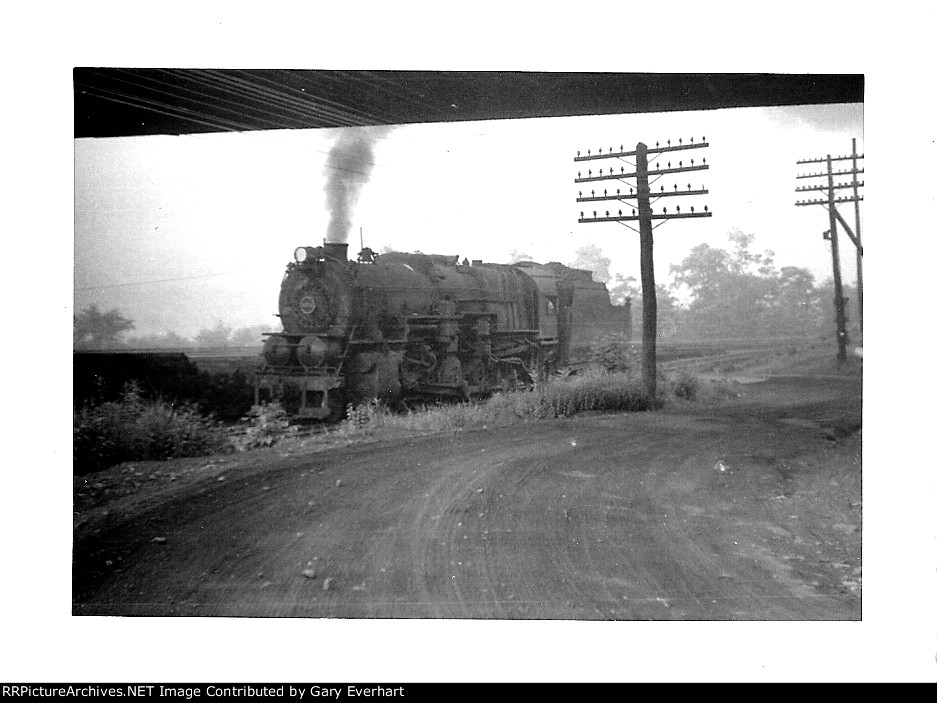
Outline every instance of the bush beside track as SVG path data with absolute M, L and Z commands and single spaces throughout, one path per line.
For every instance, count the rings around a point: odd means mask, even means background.
M 402 413 L 375 402 L 348 408 L 346 419 L 335 426 L 303 430 L 290 426 L 282 409 L 275 404 L 251 408 L 249 372 L 254 360 L 247 358 L 212 359 L 207 370 L 201 370 L 182 355 L 167 355 L 157 363 L 138 359 L 133 364 L 171 371 L 164 376 L 142 376 L 147 384 L 126 384 L 115 398 L 114 384 L 122 376 L 111 373 L 108 386 L 88 384 L 88 369 L 102 368 L 103 354 L 82 367 L 83 393 L 91 398 L 74 411 L 74 471 L 77 476 L 126 461 L 155 460 L 261 448 L 287 440 L 316 443 L 332 437 L 350 439 L 398 434 L 441 432 L 568 417 L 587 412 L 633 412 L 659 409 L 665 401 L 679 404 L 689 402 L 716 403 L 737 395 L 726 381 L 697 378 L 695 371 L 679 363 L 659 376 L 659 397 L 652 401 L 646 396 L 640 377 L 640 348 L 621 335 L 610 335 L 578 349 L 578 361 L 571 374 L 530 390 L 496 394 L 484 402 L 412 406 Z M 697 354 L 701 351 L 695 343 L 679 350 L 674 356 Z M 79 398 L 79 362 L 76 354 L 76 405 Z M 723 344 L 708 346 L 709 353 L 723 351 Z M 130 366 L 119 367 L 126 376 Z

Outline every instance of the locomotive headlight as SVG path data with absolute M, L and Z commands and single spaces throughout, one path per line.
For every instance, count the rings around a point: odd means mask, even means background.
M 297 263 L 302 263 L 307 259 L 308 255 L 308 247 L 298 247 L 294 252 L 294 257 Z

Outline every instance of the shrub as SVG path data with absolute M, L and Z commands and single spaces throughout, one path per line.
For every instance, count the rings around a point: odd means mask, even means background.
M 473 427 L 510 424 L 519 420 L 549 419 L 570 416 L 587 411 L 644 411 L 653 407 L 646 397 L 642 385 L 630 376 L 594 371 L 580 375 L 555 380 L 531 390 L 497 393 L 485 402 L 439 403 L 412 409 L 405 413 L 394 413 L 378 401 L 348 407 L 347 417 L 333 431 L 340 436 L 368 436 L 378 431 L 429 432 L 447 431 Z
M 642 411 L 651 409 L 652 405 L 645 393 L 642 385 L 632 376 L 620 373 L 609 373 L 596 372 L 574 377 L 547 385 L 535 394 L 533 414 L 536 417 L 568 417 L 582 412 L 595 411 L 609 412 L 620 411 Z
M 232 441 L 234 448 L 239 451 L 245 451 L 249 449 L 271 446 L 286 437 L 296 433 L 296 428 L 289 425 L 289 418 L 284 408 L 277 402 L 252 406 L 247 415 L 241 421 L 242 427 Z
M 673 393 L 675 397 L 691 401 L 697 399 L 699 392 L 699 380 L 694 376 L 687 372 L 683 372 L 673 383 Z
M 143 400 L 138 387 L 133 383 L 125 385 L 122 399 L 103 403 L 95 407 L 86 407 L 73 414 L 73 469 L 78 475 L 106 468 L 124 461 L 139 460 L 159 460 L 177 457 L 206 455 L 220 450 L 226 446 L 225 432 L 209 417 L 202 416 L 195 405 L 167 403 L 161 400 Z
M 590 344 L 588 357 L 590 362 L 611 374 L 626 374 L 633 373 L 638 367 L 638 363 L 632 343 L 624 334 L 613 334 L 604 336 Z

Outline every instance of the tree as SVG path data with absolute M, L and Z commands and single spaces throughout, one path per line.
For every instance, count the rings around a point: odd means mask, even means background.
M 590 244 L 579 248 L 575 251 L 576 256 L 575 260 L 568 265 L 572 268 L 584 269 L 592 272 L 594 280 L 601 283 L 605 283 L 610 280 L 611 276 L 609 268 L 611 263 L 610 259 L 602 255 L 601 249 L 594 245 Z
M 777 283 L 776 307 L 778 327 L 786 334 L 804 336 L 816 333 L 816 311 L 822 302 L 815 287 L 813 273 L 806 269 L 790 266 L 781 268 Z
M 728 253 L 724 250 L 715 248 L 704 243 L 696 246 L 691 250 L 689 255 L 679 264 L 671 265 L 670 270 L 674 277 L 674 285 L 687 287 L 695 300 L 717 296 L 719 290 L 730 274 L 730 263 Z
M 229 326 L 224 325 L 220 319 L 216 324 L 214 328 L 210 329 L 202 328 L 197 334 L 195 338 L 196 346 L 203 348 L 218 347 L 223 347 L 228 345 L 232 330 Z
M 778 275 L 773 265 L 773 252 L 768 250 L 756 255 L 750 248 L 755 236 L 735 230 L 728 234 L 730 250 L 716 248 L 706 244 L 697 245 L 681 263 L 671 267 L 675 285 L 685 287 L 690 294 L 691 300 L 687 322 L 690 334 L 707 337 L 747 337 L 779 334 L 780 289 L 782 285 L 795 286 L 805 283 L 804 278 L 789 271 L 788 279 Z
M 157 334 L 150 334 L 130 337 L 127 341 L 127 346 L 137 349 L 186 349 L 194 346 L 194 342 L 191 339 L 185 338 L 173 331 L 167 331 Z
M 749 250 L 749 246 L 754 240 L 754 235 L 744 233 L 740 230 L 735 229 L 728 234 L 728 238 L 734 249 L 733 254 L 730 259 L 730 267 L 734 273 L 743 274 L 757 274 L 763 277 L 769 277 L 774 275 L 773 260 L 774 254 L 773 250 L 766 250 L 761 254 L 752 254 Z
M 269 326 L 259 325 L 238 328 L 231 333 L 229 341 L 231 346 L 238 347 L 246 347 L 261 346 L 263 338 L 262 333 L 269 330 Z
M 134 322 L 122 315 L 116 308 L 106 312 L 101 312 L 95 303 L 74 316 L 73 342 L 75 349 L 111 349 L 123 346 L 122 342 L 119 338 L 121 334 L 134 328 Z
M 680 306 L 671 287 L 658 283 L 656 289 L 658 328 L 658 335 L 662 337 L 675 336 L 678 332 L 681 324 L 684 311 Z M 640 287 L 633 276 L 626 277 L 616 274 L 610 282 L 609 292 L 612 303 L 616 305 L 623 305 L 630 299 L 632 311 L 641 311 L 643 307 L 643 300 Z
M 633 309 L 635 309 L 634 300 L 640 296 L 640 286 L 633 276 L 624 277 L 620 274 L 616 274 L 607 282 L 611 303 L 614 305 L 624 305 L 627 301 L 631 300 Z

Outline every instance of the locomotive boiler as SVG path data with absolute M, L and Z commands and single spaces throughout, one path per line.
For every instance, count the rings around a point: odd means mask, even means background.
M 347 259 L 347 243 L 325 243 L 321 246 L 297 248 L 284 276 L 278 298 L 282 332 L 267 333 L 263 351 L 264 365 L 256 377 L 255 402 L 277 399 L 293 417 L 338 420 L 347 405 L 377 399 L 391 403 L 406 398 L 468 398 L 531 383 L 557 363 L 568 344 L 568 325 L 574 287 L 560 282 L 550 300 L 543 295 L 536 281 L 520 267 L 458 260 L 458 256 L 394 253 L 377 255 L 365 248 L 354 262 Z M 552 314 L 556 319 L 549 325 L 544 318 Z

